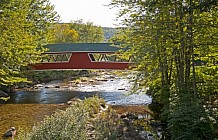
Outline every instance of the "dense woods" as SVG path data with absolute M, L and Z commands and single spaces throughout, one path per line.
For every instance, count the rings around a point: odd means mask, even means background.
M 52 26 L 49 30 L 48 36 L 47 41 L 48 39 L 48 43 L 92 43 L 103 42 L 104 39 L 103 28 L 99 26 L 95 26 L 94 23 L 90 22 L 85 22 L 82 20 L 76 20 L 78 21 L 73 21 L 70 23 L 57 23 Z
M 0 60 L 0 85 L 12 85 L 18 82 L 26 82 L 27 80 L 24 75 L 25 71 L 25 68 L 28 64 L 37 62 L 39 55 L 44 49 L 40 47 L 45 43 L 45 38 L 48 28 L 51 24 L 57 20 L 57 16 L 53 9 L 53 7 L 49 4 L 48 0 L 23 0 L 19 1 L 15 0 L 1 0 L 0 3 L 0 54 L 1 59 Z
M 217 109 L 217 104 L 218 98 L 217 91 L 218 69 L 217 65 L 218 57 L 218 25 L 218 4 L 216 0 L 165 0 L 127 0 L 123 1 L 117 0 L 113 0 L 110 5 L 120 7 L 120 17 L 124 17 L 123 25 L 127 27 L 125 37 L 123 41 L 128 45 L 125 46 L 132 46 L 127 54 L 136 56 L 137 61 L 137 66 L 136 70 L 139 71 L 137 80 L 143 88 L 150 87 L 148 92 L 153 98 L 152 110 L 157 113 L 156 118 L 161 120 L 166 125 L 165 130 L 165 139 L 175 139 L 179 140 L 192 139 L 212 139 L 216 134 L 212 133 L 217 131 L 217 122 L 218 118 Z

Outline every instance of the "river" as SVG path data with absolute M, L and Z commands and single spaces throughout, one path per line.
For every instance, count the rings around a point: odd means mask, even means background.
M 94 80 L 90 82 L 88 81 L 81 83 L 77 84 L 77 86 L 60 86 L 60 81 L 53 81 L 49 83 L 42 85 L 36 89 L 28 90 L 20 90 L 16 91 L 16 93 L 11 94 L 10 100 L 6 101 L 8 102 L 0 101 L 4 104 L 58 104 L 65 103 L 71 99 L 73 98 L 77 98 L 82 99 L 94 96 L 97 96 L 104 99 L 108 104 L 115 105 L 145 105 L 150 103 L 151 99 L 145 92 L 141 92 L 137 94 L 130 94 L 131 86 L 131 84 L 127 79 L 116 77 L 112 79 L 102 79 L 97 81 L 99 82 L 93 82 Z
M 129 94 L 130 92 L 132 83 L 130 83 L 127 79 L 120 77 L 109 77 L 102 79 L 91 79 L 77 83 L 77 84 L 68 82 L 63 85 L 63 81 L 54 81 L 37 86 L 33 88 L 22 89 L 18 89 L 15 93 L 10 94 L 10 99 L 6 102 L 2 100 L 0 102 L 0 134 L 4 133 L 7 129 L 13 126 L 19 129 L 19 128 L 30 130 L 35 123 L 42 121 L 45 116 L 50 115 L 58 109 L 65 109 L 67 106 L 67 102 L 73 98 L 77 98 L 82 99 L 94 96 L 98 96 L 102 98 L 109 104 L 114 106 L 118 105 L 117 112 L 127 111 L 125 106 L 132 106 L 127 108 L 132 111 L 148 112 L 144 105 L 150 104 L 152 99 L 144 92 L 140 92 L 139 94 Z M 142 107 L 138 106 L 142 105 Z

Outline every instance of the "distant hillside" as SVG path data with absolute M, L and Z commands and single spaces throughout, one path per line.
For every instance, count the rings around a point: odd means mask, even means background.
M 104 36 L 105 38 L 104 42 L 107 42 L 116 32 L 116 28 L 107 27 L 103 27 Z

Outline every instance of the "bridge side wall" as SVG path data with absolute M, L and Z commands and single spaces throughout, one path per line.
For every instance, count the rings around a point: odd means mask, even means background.
M 41 63 L 34 66 L 33 65 L 33 69 L 38 70 L 47 70 L 64 69 L 110 69 L 123 70 L 128 68 L 129 67 L 129 63 L 127 62 L 100 62 L 94 61 L 94 62 L 90 60 L 89 53 L 85 52 L 76 52 L 72 53 L 71 57 L 69 61 L 70 62 L 59 62 Z

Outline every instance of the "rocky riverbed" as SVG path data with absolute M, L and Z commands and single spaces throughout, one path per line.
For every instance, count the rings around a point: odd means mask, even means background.
M 127 124 L 122 128 L 124 132 L 122 137 L 126 139 L 129 137 L 141 137 L 145 136 L 148 130 L 150 130 L 149 122 L 151 111 L 145 106 L 151 102 L 151 98 L 144 93 L 135 94 L 131 95 L 128 94 L 131 87 L 131 83 L 126 79 L 112 75 L 109 73 L 103 73 L 102 76 L 89 78 L 83 77 L 78 80 L 53 81 L 48 83 L 44 83 L 38 84 L 28 88 L 20 89 L 16 92 L 15 96 L 11 96 L 11 99 L 6 103 L 0 105 L 0 134 L 4 133 L 7 129 L 13 126 L 19 129 L 25 129 L 30 130 L 35 123 L 42 121 L 45 116 L 50 115 L 59 109 L 64 109 L 68 106 L 70 98 L 78 98 L 82 99 L 88 97 L 95 96 L 99 96 L 105 100 L 120 116 Z
M 104 99 L 108 104 L 115 105 L 146 105 L 151 103 L 151 98 L 147 95 L 145 91 L 140 92 L 137 94 L 130 94 L 132 84 L 129 79 L 125 78 L 126 76 L 121 77 L 119 76 L 113 75 L 109 73 L 102 73 L 99 77 L 99 75 L 92 77 L 81 77 L 80 79 L 72 78 L 68 80 L 59 80 L 53 81 L 46 83 L 42 83 L 34 85 L 30 87 L 21 89 L 17 89 L 16 93 L 10 94 L 11 98 L 7 102 L 1 101 L 0 102 L 8 104 L 14 104 L 12 103 L 21 104 L 58 104 L 65 103 L 69 100 L 73 98 L 77 98 L 82 99 L 94 96 L 98 96 Z
M 13 126 L 17 128 L 18 134 L 19 136 L 19 130 L 23 130 L 27 131 L 31 130 L 34 125 L 35 124 L 41 121 L 47 116 L 52 114 L 57 110 L 61 109 L 64 110 L 69 105 L 65 104 L 6 104 L 0 106 L 0 133 L 1 135 L 9 128 Z M 110 106 L 119 114 L 120 118 L 126 123 L 122 126 L 123 135 L 119 137 L 127 138 L 134 137 L 138 137 L 140 136 L 140 132 L 145 132 L 149 130 L 150 130 L 149 125 L 148 125 L 150 117 L 150 113 L 147 107 L 142 105 L 143 106 L 129 106 L 113 105 L 115 106 Z

